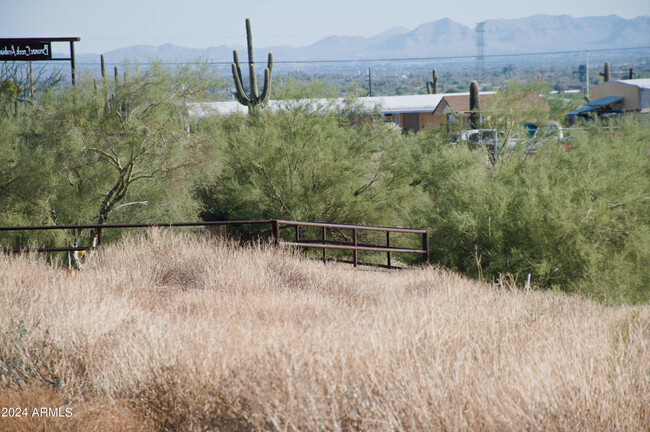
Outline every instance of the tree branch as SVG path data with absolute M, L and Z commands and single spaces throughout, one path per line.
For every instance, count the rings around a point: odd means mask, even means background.
M 147 201 L 143 201 L 139 202 L 132 202 L 123 204 L 118 206 L 114 208 L 109 212 L 108 212 L 107 216 L 111 214 L 112 212 L 116 211 L 121 208 L 127 206 L 140 204 L 141 205 L 148 205 L 149 202 Z
M 119 169 L 122 169 L 118 155 L 114 156 L 100 149 L 92 147 L 85 147 L 85 149 L 92 151 L 94 151 L 100 154 L 106 158 L 112 165 Z

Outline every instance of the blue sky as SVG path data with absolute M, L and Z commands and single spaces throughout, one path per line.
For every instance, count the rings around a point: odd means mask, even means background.
M 159 45 L 170 43 L 186 47 L 201 48 L 222 45 L 245 44 L 244 18 L 251 18 L 256 47 L 262 47 L 285 44 L 303 47 L 329 35 L 371 36 L 396 26 L 412 29 L 423 23 L 445 18 L 473 27 L 482 20 L 505 18 L 520 18 L 540 13 L 552 15 L 568 14 L 575 17 L 596 16 L 615 14 L 625 18 L 650 15 L 650 0 L 545 0 L 541 1 L 513 0 L 485 1 L 466 0 L 428 1 L 420 0 L 391 1 L 383 0 L 332 0 L 315 2 L 306 0 L 155 0 L 0 0 L 0 37 L 80 37 L 81 41 L 74 46 L 77 53 L 104 53 L 114 49 L 135 45 Z

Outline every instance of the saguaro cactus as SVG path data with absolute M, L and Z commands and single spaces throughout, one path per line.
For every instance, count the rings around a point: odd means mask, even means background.
M 237 50 L 233 50 L 233 55 L 232 72 L 236 89 L 235 96 L 239 103 L 248 107 L 250 112 L 258 107 L 264 106 L 270 98 L 271 88 L 271 76 L 273 64 L 273 57 L 272 53 L 268 53 L 268 62 L 264 72 L 264 85 L 261 95 L 258 94 L 257 81 L 254 64 L 252 36 L 250 20 L 246 18 L 246 26 L 249 66 L 249 74 L 250 84 L 249 95 L 247 95 L 242 84 L 243 80 Z
M 430 81 L 426 83 L 427 89 L 427 93 L 430 94 L 436 94 L 438 93 L 438 89 L 437 85 L 438 79 L 435 68 L 432 71 L 432 81 Z
M 479 90 L 479 86 L 477 81 L 472 81 L 470 85 L 470 93 L 469 97 L 470 107 L 470 124 L 472 129 L 476 129 L 479 128 L 480 120 L 480 109 Z
M 604 82 L 606 82 L 610 81 L 611 77 L 610 72 L 610 64 L 609 62 L 605 62 L 604 65 L 604 71 L 598 74 L 603 77 Z

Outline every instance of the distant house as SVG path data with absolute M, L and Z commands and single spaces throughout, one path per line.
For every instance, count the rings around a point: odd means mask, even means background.
M 462 93 L 464 94 L 445 95 L 432 114 L 433 119 L 432 124 L 436 127 L 447 127 L 451 121 L 455 121 L 458 116 L 469 117 L 470 109 L 469 93 Z M 493 92 L 484 92 L 479 94 L 479 102 L 482 107 L 497 93 Z
M 397 125 L 404 131 L 415 132 L 422 130 L 430 126 L 434 125 L 433 112 L 439 104 L 445 94 L 429 94 L 425 95 L 390 96 L 378 97 L 359 98 L 363 103 L 371 105 L 376 103 L 380 112 Z
M 640 79 L 613 81 L 608 81 L 590 88 L 590 93 L 591 101 L 581 108 L 568 113 L 570 123 L 573 123 L 577 117 L 590 118 L 617 115 L 627 112 L 632 112 L 646 110 L 650 110 L 650 79 Z
M 433 113 L 433 125 L 440 127 L 447 127 L 451 121 L 457 121 L 460 116 L 466 123 L 469 119 L 470 109 L 469 93 L 461 94 L 445 95 Z M 531 92 L 524 95 L 520 102 L 526 104 L 538 104 L 542 107 L 546 105 L 537 92 Z M 485 110 L 495 96 L 496 92 L 483 92 L 479 94 L 479 100 L 481 109 Z
M 393 121 L 402 131 L 418 131 L 424 129 L 433 123 L 433 118 L 432 114 L 444 96 L 449 94 L 429 94 L 425 95 L 388 96 L 354 98 L 355 114 L 368 115 L 375 113 L 382 113 L 388 121 Z M 190 117 L 200 119 L 215 115 L 227 115 L 235 113 L 247 113 L 247 108 L 235 101 L 219 102 L 190 104 L 189 109 Z M 308 105 L 316 111 L 327 107 L 337 110 L 345 110 L 347 101 L 343 98 L 330 99 L 280 100 L 272 100 L 265 109 L 272 111 L 296 105 Z
M 368 115 L 375 113 L 383 114 L 387 121 L 394 122 L 403 132 L 416 132 L 431 127 L 447 127 L 449 114 L 465 116 L 469 114 L 469 93 L 445 93 L 439 94 L 394 96 L 362 97 L 354 99 L 355 109 L 355 114 Z M 189 105 L 188 110 L 191 117 L 195 119 L 201 119 L 215 115 L 228 115 L 236 113 L 247 113 L 247 108 L 235 101 L 226 102 L 196 103 Z M 327 107 L 336 110 L 346 110 L 346 100 L 342 98 L 335 99 L 276 100 L 271 100 L 265 109 L 272 112 L 281 109 L 297 105 L 309 106 L 316 112 Z M 544 103 L 536 92 L 528 94 L 521 100 L 525 103 Z M 481 107 L 486 107 L 489 102 L 496 94 L 495 92 L 482 92 L 480 96 Z

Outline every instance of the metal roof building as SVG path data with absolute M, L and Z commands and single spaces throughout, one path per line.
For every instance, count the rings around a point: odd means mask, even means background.
M 601 116 L 614 115 L 619 115 L 625 112 L 646 110 L 650 109 L 650 79 L 640 79 L 612 81 L 605 82 L 590 88 L 590 93 L 592 100 L 580 109 L 569 112 L 567 116 L 574 116 L 591 117 L 595 115 Z
M 358 114 L 371 114 L 377 112 L 389 117 L 402 129 L 412 131 L 418 131 L 435 124 L 433 113 L 445 97 L 454 97 L 469 101 L 469 93 L 444 93 L 440 94 L 367 97 L 348 99 L 343 98 L 325 99 L 279 100 L 271 100 L 265 109 L 272 112 L 302 105 L 315 114 L 326 111 L 343 112 L 352 112 Z M 194 103 L 188 105 L 188 110 L 191 118 L 202 119 L 216 115 L 228 115 L 236 113 L 247 113 L 247 108 L 235 101 L 226 102 Z M 494 92 L 487 92 L 482 94 L 494 94 Z
M 626 111 L 640 110 L 650 108 L 650 78 L 623 80 L 613 81 L 608 81 L 590 88 L 590 94 L 593 100 L 593 103 L 600 99 L 617 97 L 622 98 L 620 105 L 621 110 Z
M 377 110 L 383 114 L 398 114 L 428 112 L 432 113 L 438 105 L 444 96 L 453 94 L 428 94 L 425 95 L 389 96 L 369 97 L 363 97 L 351 99 L 358 113 L 369 114 Z M 309 106 L 315 111 L 328 109 L 341 110 L 349 106 L 346 98 L 335 98 L 333 99 L 272 100 L 265 109 L 271 112 L 296 106 Z M 193 103 L 188 106 L 191 118 L 201 119 L 214 115 L 227 115 L 237 113 L 247 113 L 247 108 L 236 101 L 227 101 L 223 102 Z

